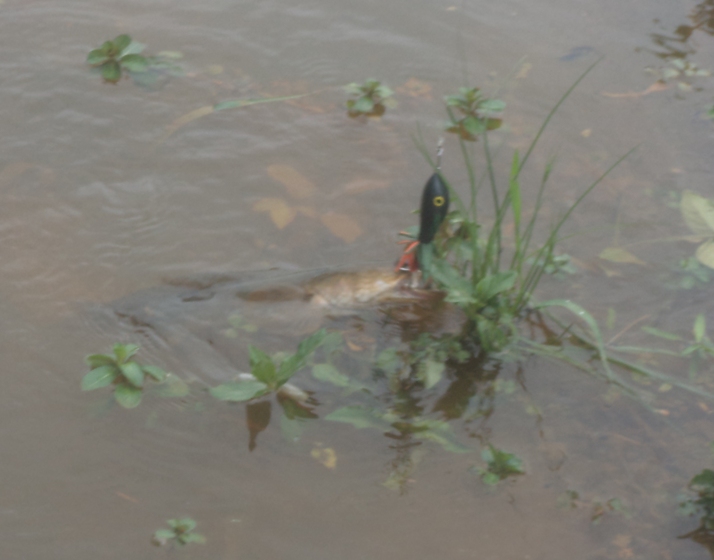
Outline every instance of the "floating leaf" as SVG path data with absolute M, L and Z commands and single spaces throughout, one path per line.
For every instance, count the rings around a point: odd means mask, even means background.
M 264 198 L 257 201 L 253 207 L 253 211 L 268 212 L 273 222 L 278 229 L 283 229 L 293 221 L 297 213 L 296 209 L 289 206 L 283 198 Z
M 627 263 L 634 264 L 645 265 L 647 264 L 622 247 L 608 247 L 599 254 L 599 258 L 612 262 L 621 263 Z
M 115 50 L 120 53 L 130 45 L 131 41 L 131 37 L 127 34 L 123 34 L 116 37 L 112 42 Z
M 102 365 L 92 370 L 84 376 L 81 382 L 81 391 L 87 391 L 92 390 L 110 385 L 119 373 L 115 365 Z
M 148 375 L 152 377 L 155 381 L 160 382 L 164 381 L 167 377 L 167 373 L 162 369 L 156 366 L 149 365 L 145 366 L 142 366 L 142 370 Z
M 714 240 L 708 240 L 697 248 L 695 255 L 696 259 L 702 264 L 710 268 L 714 268 Z
M 91 369 L 97 368 L 104 365 L 115 365 L 116 363 L 115 358 L 111 356 L 102 354 L 93 354 L 85 357 L 85 361 Z
M 140 403 L 142 396 L 142 389 L 133 386 L 128 384 L 122 383 L 115 388 L 114 395 L 116 402 L 124 408 L 134 408 Z
M 210 389 L 210 394 L 214 397 L 220 400 L 239 402 L 246 401 L 265 394 L 268 390 L 267 385 L 257 380 L 255 381 L 243 381 L 219 385 Z
M 110 57 L 101 49 L 95 49 L 90 52 L 87 57 L 87 63 L 93 66 L 97 66 L 101 65 L 110 60 Z
M 680 205 L 681 212 L 686 223 L 692 232 L 697 235 L 703 237 L 710 237 L 714 236 L 714 203 L 707 199 L 688 190 L 683 193 Z
M 321 216 L 321 221 L 333 234 L 347 243 L 353 243 L 363 232 L 358 223 L 352 217 L 339 213 L 329 212 Z
M 268 175 L 273 179 L 281 183 L 292 197 L 297 199 L 301 199 L 309 197 L 317 192 L 317 188 L 312 182 L 291 166 L 279 164 L 274 164 L 267 168 Z

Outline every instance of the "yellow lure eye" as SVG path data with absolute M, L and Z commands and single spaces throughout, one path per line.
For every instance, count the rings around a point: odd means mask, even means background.
M 433 202 L 434 206 L 439 207 L 443 206 L 445 202 L 445 198 L 442 196 L 436 196 L 435 198 L 434 196 Z

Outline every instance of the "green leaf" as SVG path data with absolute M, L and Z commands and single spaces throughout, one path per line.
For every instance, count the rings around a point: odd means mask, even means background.
M 706 322 L 705 318 L 703 314 L 698 314 L 695 320 L 693 328 L 693 332 L 696 342 L 700 342 L 703 340 L 706 333 Z
M 158 541 L 166 541 L 176 537 L 175 532 L 171 529 L 159 529 L 154 534 L 154 539 Z
M 356 100 L 352 106 L 351 111 L 358 113 L 371 113 L 374 109 L 374 103 L 372 99 L 363 96 Z
M 121 65 L 127 70 L 131 72 L 141 73 L 148 71 L 148 63 L 147 59 L 143 56 L 139 54 L 129 54 L 122 57 L 120 61 Z
M 135 361 L 131 361 L 119 365 L 122 374 L 130 384 L 137 388 L 143 388 L 145 374 L 141 367 Z
M 121 69 L 119 63 L 113 60 L 107 62 L 101 66 L 102 78 L 108 82 L 114 83 L 118 82 L 121 77 Z
M 485 132 L 486 132 L 487 128 L 486 124 L 483 120 L 473 116 L 469 116 L 464 118 L 462 122 L 463 127 L 467 132 L 473 136 L 477 136 Z
M 110 57 L 101 48 L 90 51 L 87 57 L 87 63 L 93 66 L 98 66 L 110 60 Z
M 142 396 L 142 391 L 143 390 L 128 384 L 123 383 L 116 386 L 114 393 L 115 401 L 121 406 L 128 409 L 136 407 L 140 403 Z
M 503 101 L 496 99 L 485 99 L 479 103 L 478 108 L 480 112 L 489 113 L 499 113 L 505 110 L 506 105 Z
M 673 341 L 678 341 L 683 339 L 676 334 L 665 331 L 651 327 L 647 326 L 642 327 L 642 331 L 657 337 Z
M 99 49 L 97 49 L 97 50 L 106 55 L 111 56 L 112 52 L 115 49 L 114 44 L 112 41 L 105 41 Z
M 418 376 L 424 385 L 426 389 L 430 389 L 436 385 L 442 379 L 442 375 L 445 368 L 445 363 L 435 361 L 430 359 L 427 359 L 419 363 L 418 372 Z
M 704 469 L 703 471 L 692 478 L 689 484 L 689 486 L 693 488 L 696 487 L 708 488 L 714 490 L 714 471 L 708 469 Z
M 128 34 L 123 34 L 116 37 L 113 41 L 114 48 L 120 53 L 127 47 L 128 47 L 131 42 L 131 38 Z
M 282 362 L 277 373 L 277 384 L 281 385 L 288 381 L 292 375 L 305 366 L 307 358 L 312 354 L 327 336 L 327 332 L 324 328 L 317 331 L 310 336 L 299 343 L 297 351 L 294 355 L 288 357 Z
M 383 414 L 373 409 L 367 408 L 360 406 L 347 406 L 336 410 L 326 416 L 326 420 L 342 422 L 350 424 L 357 428 L 374 428 L 384 432 L 389 431 L 392 427 L 392 423 L 398 419 L 390 414 Z
M 695 254 L 696 259 L 701 263 L 706 266 L 710 268 L 714 268 L 714 240 L 710 239 L 698 247 Z
M 509 290 L 514 286 L 517 276 L 516 270 L 508 270 L 485 276 L 478 283 L 475 288 L 475 294 L 477 299 L 485 303 L 495 296 L 505 291 Z
M 446 301 L 458 304 L 462 304 L 476 303 L 472 291 L 472 284 L 449 263 L 443 259 L 439 259 L 434 262 L 430 270 L 432 276 L 447 289 L 448 295 Z
M 394 95 L 394 91 L 389 88 L 388 86 L 384 85 L 380 85 L 375 88 L 375 94 L 384 100 Z
M 694 234 L 704 237 L 709 237 L 714 236 L 714 203 L 707 199 L 688 190 L 683 193 L 680 205 L 683 218 L 690 229 Z
M 393 347 L 389 347 L 381 351 L 376 359 L 375 366 L 381 370 L 388 374 L 393 374 L 402 369 L 404 362 L 397 348 Z
M 108 386 L 115 380 L 118 374 L 118 371 L 115 365 L 103 365 L 93 369 L 82 378 L 81 385 L 81 391 L 88 391 Z
M 269 388 L 266 384 L 259 381 L 240 381 L 238 382 L 224 384 L 211 388 L 209 392 L 214 397 L 220 400 L 239 402 L 247 401 L 260 396 L 268 392 Z
M 136 345 L 132 344 L 122 345 L 124 344 L 114 344 L 113 351 L 116 357 L 116 361 L 119 363 L 123 363 L 133 356 L 138 351 L 140 347 Z
M 140 368 L 148 375 L 152 377 L 155 381 L 159 382 L 163 382 L 167 376 L 167 372 L 157 366 L 147 365 Z
M 195 528 L 197 524 L 195 520 L 187 517 L 188 518 L 181 518 L 176 520 L 176 527 L 183 531 L 187 533 L 191 531 Z
M 516 150 L 513 157 L 509 181 L 509 193 L 511 201 L 512 211 L 514 217 L 515 235 L 517 247 L 520 247 L 520 235 L 521 207 L 522 203 L 520 186 L 518 180 L 518 175 L 520 170 L 519 155 L 518 149 Z
M 116 365 L 116 359 L 112 356 L 101 354 L 93 354 L 85 357 L 85 362 L 93 369 L 105 365 Z
M 192 543 L 197 544 L 205 544 L 206 540 L 204 536 L 196 533 L 189 533 L 181 536 L 184 544 L 188 544 Z
M 267 385 L 273 385 L 277 379 L 275 365 L 272 360 L 271 357 L 256 347 L 251 345 L 249 349 L 251 372 L 257 380 Z
M 129 45 L 120 51 L 119 56 L 124 57 L 128 55 L 139 54 L 145 49 L 145 45 L 141 43 L 135 41 L 131 41 Z
M 313 365 L 312 372 L 313 377 L 319 380 L 331 383 L 339 387 L 350 387 L 351 382 L 348 376 L 338 371 L 334 365 L 327 363 L 322 364 Z

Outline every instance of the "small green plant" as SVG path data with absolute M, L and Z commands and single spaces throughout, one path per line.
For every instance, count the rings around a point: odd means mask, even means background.
M 206 541 L 204 536 L 193 532 L 196 526 L 196 522 L 191 518 L 185 517 L 186 518 L 172 519 L 167 520 L 170 529 L 160 529 L 155 532 L 152 539 L 153 543 L 158 546 L 164 546 L 170 541 L 174 541 L 182 546 L 191 543 L 200 544 L 204 544 Z
M 93 67 L 98 69 L 106 82 L 117 83 L 125 73 L 132 77 L 135 83 L 148 87 L 154 86 L 161 77 L 176 76 L 184 75 L 182 69 L 173 60 L 182 57 L 181 53 L 166 51 L 156 56 L 147 57 L 141 54 L 145 48 L 143 44 L 133 41 L 129 35 L 123 34 L 111 41 L 107 41 L 100 47 L 91 51 L 87 57 L 87 63 Z
M 118 82 L 122 76 L 122 71 L 141 73 L 148 70 L 149 63 L 146 57 L 140 54 L 145 47 L 140 43 L 134 42 L 129 35 L 123 34 L 111 41 L 107 41 L 99 48 L 91 51 L 87 57 L 87 63 L 94 67 L 99 68 L 105 81 L 112 83 Z
M 488 131 L 497 129 L 502 125 L 502 120 L 493 116 L 502 113 L 505 108 L 505 104 L 502 100 L 485 98 L 478 88 L 461 87 L 457 94 L 446 96 L 445 101 L 450 120 L 445 126 L 445 130 L 459 135 L 462 140 L 475 141 L 479 136 Z M 453 109 L 457 110 L 458 114 L 454 113 Z
M 487 464 L 486 468 L 478 467 L 473 467 L 473 470 L 481 476 L 483 482 L 489 485 L 495 485 L 499 482 L 511 476 L 520 475 L 525 473 L 522 461 L 516 455 L 500 450 L 489 444 L 489 447 L 483 449 L 481 453 L 481 458 Z
M 678 514 L 682 516 L 699 516 L 700 525 L 699 529 L 710 533 L 714 533 L 714 471 L 705 468 L 703 471 L 692 478 L 688 485 L 689 494 L 684 494 L 679 498 Z M 696 496 L 691 496 L 692 492 Z
M 91 369 L 83 378 L 81 384 L 81 390 L 87 391 L 114 385 L 114 396 L 117 403 L 125 408 L 134 408 L 140 403 L 147 376 L 157 382 L 162 382 L 167 378 L 167 373 L 159 367 L 148 365 L 143 366 L 130 359 L 139 351 L 139 346 L 131 344 L 115 344 L 113 348 L 113 355 L 101 354 L 88 355 L 85 360 Z
M 392 97 L 394 93 L 391 89 L 377 80 L 373 79 L 368 79 L 362 84 L 352 83 L 345 86 L 345 91 L 357 99 L 351 99 L 346 102 L 347 109 L 351 116 L 366 115 L 370 116 L 377 115 L 382 115 L 385 111 L 387 105 L 395 105 L 394 101 Z
M 280 390 L 296 372 L 307 365 L 307 360 L 328 335 L 325 329 L 321 329 L 300 343 L 296 353 L 291 355 L 278 354 L 272 357 L 254 346 L 249 347 L 252 378 L 220 385 L 210 389 L 211 395 L 220 400 L 239 402 L 251 400 Z
M 627 154 L 617 161 L 579 195 L 573 204 L 552 227 L 544 242 L 535 248 L 533 236 L 553 164 L 552 159 L 546 166 L 535 194 L 535 205 L 528 220 L 523 214 L 520 177 L 541 136 L 554 114 L 572 91 L 595 65 L 591 65 L 578 79 L 554 106 L 523 156 L 515 151 L 508 176 L 501 185 L 497 180 L 489 138 L 489 130 L 500 124 L 500 119 L 492 119 L 491 115 L 505 108 L 501 101 L 483 97 L 476 88 L 460 90 L 459 94 L 445 98 L 452 129 L 459 134 L 459 142 L 469 180 L 469 197 L 464 199 L 442 178 L 456 207 L 447 217 L 446 224 L 431 244 L 419 246 L 419 259 L 425 276 L 433 278 L 438 286 L 447 292 L 446 300 L 462 307 L 470 322 L 469 331 L 486 353 L 500 352 L 519 337 L 514 323 L 529 303 L 533 292 L 544 274 L 553 267 L 555 246 L 560 229 L 578 205 Z M 482 180 L 476 177 L 473 150 L 466 144 L 462 129 L 472 136 L 482 138 L 484 167 Z M 482 226 L 481 185 L 485 182 L 490 192 L 493 216 L 490 230 Z M 422 152 L 438 173 L 438 168 L 421 141 Z M 462 117 L 457 118 L 453 110 L 457 107 Z M 510 227 L 506 233 L 507 216 Z

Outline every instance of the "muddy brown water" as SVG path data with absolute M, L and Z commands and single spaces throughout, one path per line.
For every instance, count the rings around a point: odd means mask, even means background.
M 0 123 L 0 342 L 4 368 L 0 408 L 1 554 L 2 558 L 346 558 L 604 559 L 617 558 L 707 559 L 706 547 L 676 537 L 696 527 L 696 520 L 676 518 L 677 495 L 693 475 L 710 466 L 714 404 L 675 390 L 660 393 L 655 414 L 575 369 L 537 359 L 499 367 L 487 362 L 465 378 L 451 371 L 433 390 L 414 392 L 412 405 L 432 419 L 448 419 L 458 441 L 474 451 L 458 455 L 425 441 L 410 468 L 401 442 L 379 433 L 323 420 L 330 411 L 364 398 L 315 381 L 307 370 L 297 376 L 320 403 L 296 442 L 281 435 L 281 409 L 276 400 L 253 409 L 246 423 L 246 406 L 212 401 L 202 394 L 180 402 L 149 396 L 132 412 L 110 406 L 108 391 L 79 392 L 84 356 L 123 341 L 142 343 L 141 359 L 179 371 L 205 347 L 200 363 L 236 365 L 245 354 L 217 351 L 198 330 L 174 347 L 156 329 L 121 320 L 113 302 L 141 299 L 165 310 L 163 279 L 212 272 L 231 274 L 280 268 L 308 278 L 317 269 L 390 266 L 397 254 L 396 231 L 415 223 L 411 214 L 430 171 L 411 141 L 419 123 L 426 142 L 435 145 L 445 116 L 441 98 L 465 83 L 491 90 L 516 73 L 500 95 L 508 104 L 496 167 L 505 178 L 514 147 L 522 152 L 557 99 L 598 55 L 606 57 L 558 112 L 523 178 L 531 193 L 549 156 L 559 156 L 544 217 L 546 224 L 562 213 L 584 187 L 633 145 L 640 147 L 573 215 L 562 248 L 575 258 L 580 272 L 564 281 L 546 278 L 538 297 L 571 296 L 603 322 L 615 311 L 608 339 L 645 315 L 650 317 L 627 331 L 622 341 L 642 343 L 636 327 L 644 323 L 688 335 L 695 313 L 705 312 L 713 325 L 710 284 L 689 292 L 666 289 L 670 266 L 693 254 L 694 244 L 652 241 L 688 234 L 670 196 L 687 188 L 711 197 L 713 127 L 704 115 L 713 98 L 711 78 L 695 78 L 693 92 L 671 87 L 643 95 L 656 79 L 644 69 L 666 65 L 662 55 L 677 51 L 707 70 L 714 59 L 710 3 L 663 0 L 645 3 L 541 2 L 274 2 L 184 2 L 0 0 Z M 83 64 L 88 51 L 122 32 L 147 45 L 147 52 L 180 51 L 186 75 L 147 91 L 128 80 L 106 85 Z M 353 377 L 368 380 L 385 404 L 394 398 L 385 382 L 370 378 L 369 354 L 379 341 L 399 340 L 404 329 L 377 312 L 329 319 L 331 325 L 353 335 Z M 398 105 L 377 122 L 348 119 L 340 85 L 374 76 L 396 89 Z M 526 473 L 491 489 L 471 471 L 487 441 L 524 459 Z M 170 518 L 185 515 L 195 518 L 208 543 L 179 550 L 152 548 L 149 537 Z M 215 112 L 171 129 L 183 114 L 227 100 L 306 93 L 319 92 L 296 100 Z M 625 244 L 645 264 L 619 264 L 597 259 L 603 248 Z M 444 171 L 456 185 L 465 180 L 455 140 L 447 138 Z M 222 333 L 220 309 L 200 308 L 211 334 Z M 628 514 L 609 511 L 593 524 L 597 504 L 620 499 Z M 277 345 L 297 333 L 252 334 L 254 344 Z M 401 493 L 383 485 L 398 468 L 406 482 Z M 659 368 L 686 378 L 686 364 L 660 361 Z M 580 495 L 573 507 L 558 507 L 568 489 Z

